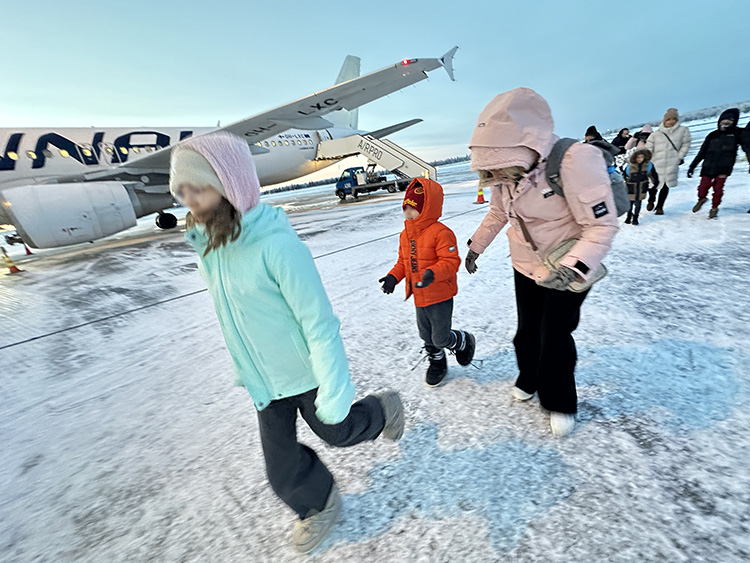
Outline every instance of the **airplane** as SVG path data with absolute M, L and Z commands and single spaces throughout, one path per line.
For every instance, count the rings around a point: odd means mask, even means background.
M 185 138 L 226 130 L 246 139 L 254 156 L 261 185 L 280 183 L 306 175 L 336 163 L 339 159 L 317 160 L 318 143 L 363 133 L 380 139 L 422 121 L 415 119 L 374 131 L 359 131 L 357 108 L 427 78 L 427 73 L 442 67 L 454 81 L 453 66 L 455 47 L 439 58 L 406 59 L 360 77 L 360 58 L 350 56 L 346 58 L 334 86 L 223 127 L 108 128 L 24 129 L 0 129 L 0 210 L 0 224 L 13 225 L 22 241 L 33 248 L 52 248 L 93 241 L 135 226 L 137 218 L 158 212 L 156 223 L 163 230 L 177 226 L 177 217 L 164 211 L 175 204 L 168 188 L 170 154 L 173 147 Z

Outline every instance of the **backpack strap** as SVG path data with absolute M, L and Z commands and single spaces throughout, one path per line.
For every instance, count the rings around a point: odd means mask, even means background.
M 545 172 L 545 176 L 548 184 L 555 194 L 564 197 L 562 181 L 560 174 L 561 163 L 566 152 L 572 145 L 578 143 L 577 139 L 567 138 L 561 138 L 553 146 L 549 154 L 545 160 L 546 165 Z

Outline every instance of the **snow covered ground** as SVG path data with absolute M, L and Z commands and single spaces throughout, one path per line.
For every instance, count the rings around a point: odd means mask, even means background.
M 597 286 L 585 303 L 579 330 L 579 427 L 569 439 L 554 440 L 537 402 L 517 404 L 509 396 L 517 369 L 511 343 L 516 321 L 511 268 L 504 234 L 478 261 L 479 271 L 474 277 L 461 270 L 453 325 L 477 333 L 481 369 L 451 365 L 448 384 L 435 390 L 423 383 L 424 363 L 412 372 L 420 348 L 412 302 L 403 302 L 402 286 L 390 297 L 381 293 L 377 281 L 394 263 L 402 221 L 398 194 L 375 194 L 355 203 L 338 204 L 329 188 L 266 197 L 266 202 L 296 207 L 290 219 L 312 251 L 338 316 L 360 396 L 389 386 L 400 391 L 408 405 L 407 433 L 398 445 L 379 441 L 341 450 L 327 447 L 300 423 L 300 434 L 332 469 L 343 495 L 344 512 L 330 539 L 310 558 L 296 556 L 290 545 L 293 516 L 267 486 L 254 411 L 247 392 L 233 386 L 232 369 L 206 292 L 0 350 L 0 561 L 268 561 L 451 561 L 736 562 L 750 560 L 750 377 L 748 283 L 750 265 L 750 181 L 746 162 L 740 162 L 729 180 L 718 220 L 690 213 L 698 180 L 681 177 L 661 218 L 645 212 L 641 226 L 623 225 L 607 263 L 611 275 Z M 193 252 L 178 233 L 159 233 L 145 221 L 132 232 L 91 245 L 18 258 L 24 274 L 0 277 L 0 347 L 203 289 Z M 446 192 L 444 220 L 463 242 L 471 235 L 488 207 L 474 205 L 476 182 L 465 163 L 439 170 Z

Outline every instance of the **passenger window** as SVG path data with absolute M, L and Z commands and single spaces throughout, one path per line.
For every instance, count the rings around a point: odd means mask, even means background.
M 34 160 L 38 157 L 37 156 L 35 152 L 31 150 L 27 150 L 29 151 L 26 151 L 26 154 L 29 159 Z
M 284 141 L 285 145 L 288 146 L 289 146 L 289 141 Z
M 69 152 L 68 151 L 64 149 L 60 149 L 59 151 L 61 156 L 64 158 L 66 158 L 70 156 Z
M 272 140 L 271 144 L 274 148 L 276 146 L 276 142 L 274 140 L 273 142 Z
M 53 153 L 48 149 L 43 149 L 42 154 L 47 158 L 51 158 L 53 157 Z
M 18 160 L 18 155 L 16 152 L 12 152 L 12 151 L 7 153 L 9 159 L 16 161 Z
M 267 141 L 265 141 L 265 146 L 267 147 L 269 146 L 269 142 Z

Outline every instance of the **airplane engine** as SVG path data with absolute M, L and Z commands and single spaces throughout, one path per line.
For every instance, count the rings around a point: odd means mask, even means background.
M 47 248 L 64 246 L 91 241 L 116 233 L 136 225 L 136 212 L 127 189 L 121 182 L 92 182 L 84 183 L 41 184 L 3 189 L 1 202 L 16 228 L 26 243 L 35 248 Z

